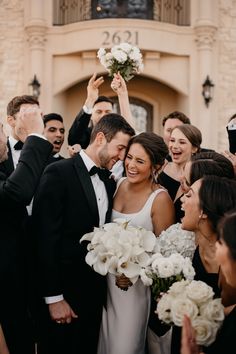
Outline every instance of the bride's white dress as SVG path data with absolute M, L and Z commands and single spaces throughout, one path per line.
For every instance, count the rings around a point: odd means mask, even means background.
M 122 290 L 115 285 L 115 276 L 111 274 L 108 274 L 107 279 L 108 284 L 107 303 L 107 309 L 103 309 L 103 315 L 98 350 L 98 354 L 144 354 L 145 352 L 146 335 L 148 323 L 148 319 L 150 310 L 150 287 L 144 286 L 140 279 L 126 291 Z M 130 221 L 131 225 L 144 227 L 145 229 L 153 231 L 151 212 L 152 204 L 157 194 L 163 191 L 163 189 L 158 189 L 151 194 L 143 207 L 139 212 L 131 214 L 124 214 L 113 210 L 112 215 L 112 220 L 119 218 L 124 218 Z

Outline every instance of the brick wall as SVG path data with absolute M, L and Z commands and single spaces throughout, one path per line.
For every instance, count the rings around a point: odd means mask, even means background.
M 19 94 L 23 94 L 24 72 L 24 30 L 23 26 L 24 6 L 24 0 L 1 0 L 0 15 L 0 119 L 2 120 L 6 115 L 6 106 L 11 98 Z

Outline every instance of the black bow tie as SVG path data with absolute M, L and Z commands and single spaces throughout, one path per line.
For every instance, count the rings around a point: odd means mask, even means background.
M 22 141 L 19 140 L 14 146 L 14 149 L 17 150 L 22 150 L 23 146 L 24 145 Z
M 104 182 L 105 181 L 110 177 L 111 173 L 110 171 L 106 169 L 102 169 L 96 166 L 93 166 L 89 172 L 90 176 L 93 176 L 94 174 L 98 174 L 99 178 Z

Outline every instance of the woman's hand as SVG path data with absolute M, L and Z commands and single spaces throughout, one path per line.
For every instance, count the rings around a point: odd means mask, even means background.
M 123 274 L 119 276 L 116 276 L 116 283 L 117 287 L 118 287 L 122 290 L 127 291 L 129 287 L 133 285 L 129 278 L 128 278 Z
M 200 351 L 199 347 L 196 342 L 196 338 L 194 330 L 191 324 L 191 322 L 188 316 L 185 315 L 183 321 L 182 331 L 181 344 L 181 354 L 204 354 L 204 353 Z

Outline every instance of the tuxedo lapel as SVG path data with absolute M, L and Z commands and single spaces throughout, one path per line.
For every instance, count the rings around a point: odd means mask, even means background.
M 116 183 L 114 179 L 111 177 L 106 181 L 104 182 L 108 197 L 108 209 L 106 215 L 106 219 L 105 221 L 106 223 L 111 221 L 111 215 L 113 203 L 113 198 L 116 187 Z
M 82 159 L 79 154 L 77 154 L 74 159 L 74 163 L 76 171 L 77 174 L 83 189 L 85 193 L 85 197 L 87 198 L 91 211 L 91 217 L 92 217 L 94 221 L 94 225 L 99 225 L 99 218 L 98 207 L 95 193 L 92 182 L 91 183 L 91 178 L 85 165 Z

